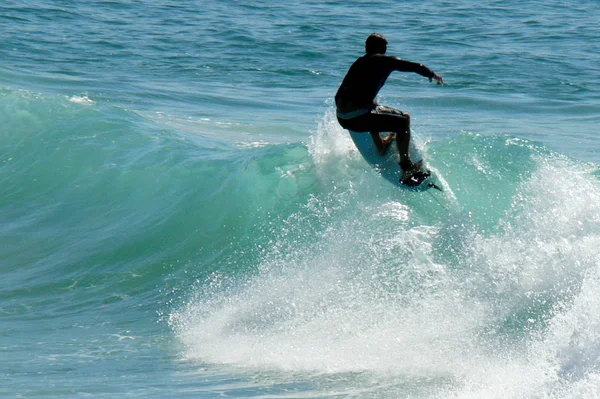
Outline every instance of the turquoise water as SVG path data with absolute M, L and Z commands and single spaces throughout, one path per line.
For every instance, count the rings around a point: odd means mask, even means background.
M 596 398 L 600 389 L 600 203 L 598 135 L 600 103 L 599 3 L 590 1 L 382 2 L 171 1 L 8 1 L 0 7 L 0 397 L 91 397 L 420 398 Z M 369 169 L 335 119 L 332 97 L 352 61 L 362 53 L 364 39 L 374 30 L 388 36 L 390 54 L 421 62 L 443 75 L 447 85 L 439 87 L 416 75 L 393 74 L 381 93 L 381 102 L 409 111 L 428 160 L 448 187 L 444 194 L 401 192 Z

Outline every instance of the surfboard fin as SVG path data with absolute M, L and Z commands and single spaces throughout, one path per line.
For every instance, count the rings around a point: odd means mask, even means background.
M 427 186 L 438 190 L 443 192 L 443 189 L 439 186 L 433 183 L 428 183 L 428 185 Z

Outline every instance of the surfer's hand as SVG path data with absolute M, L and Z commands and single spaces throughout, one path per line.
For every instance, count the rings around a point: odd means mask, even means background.
M 444 84 L 444 82 L 442 76 L 436 73 L 434 73 L 434 76 L 430 77 L 429 80 L 431 83 L 434 78 L 437 82 L 437 84 Z

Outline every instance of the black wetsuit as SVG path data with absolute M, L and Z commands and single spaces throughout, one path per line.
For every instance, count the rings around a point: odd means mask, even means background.
M 409 116 L 401 111 L 388 107 L 378 107 L 375 98 L 392 71 L 409 72 L 414 72 L 431 79 L 435 76 L 434 72 L 422 64 L 406 61 L 399 58 L 382 54 L 368 54 L 357 59 L 350 68 L 340 87 L 337 92 L 335 99 L 337 107 L 338 122 L 346 129 L 361 132 L 400 132 L 407 125 Z

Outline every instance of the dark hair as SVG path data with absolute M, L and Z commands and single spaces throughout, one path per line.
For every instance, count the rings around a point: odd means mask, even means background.
M 366 54 L 375 54 L 379 53 L 381 54 L 385 54 L 387 46 L 387 39 L 382 35 L 377 33 L 373 33 L 366 39 Z

